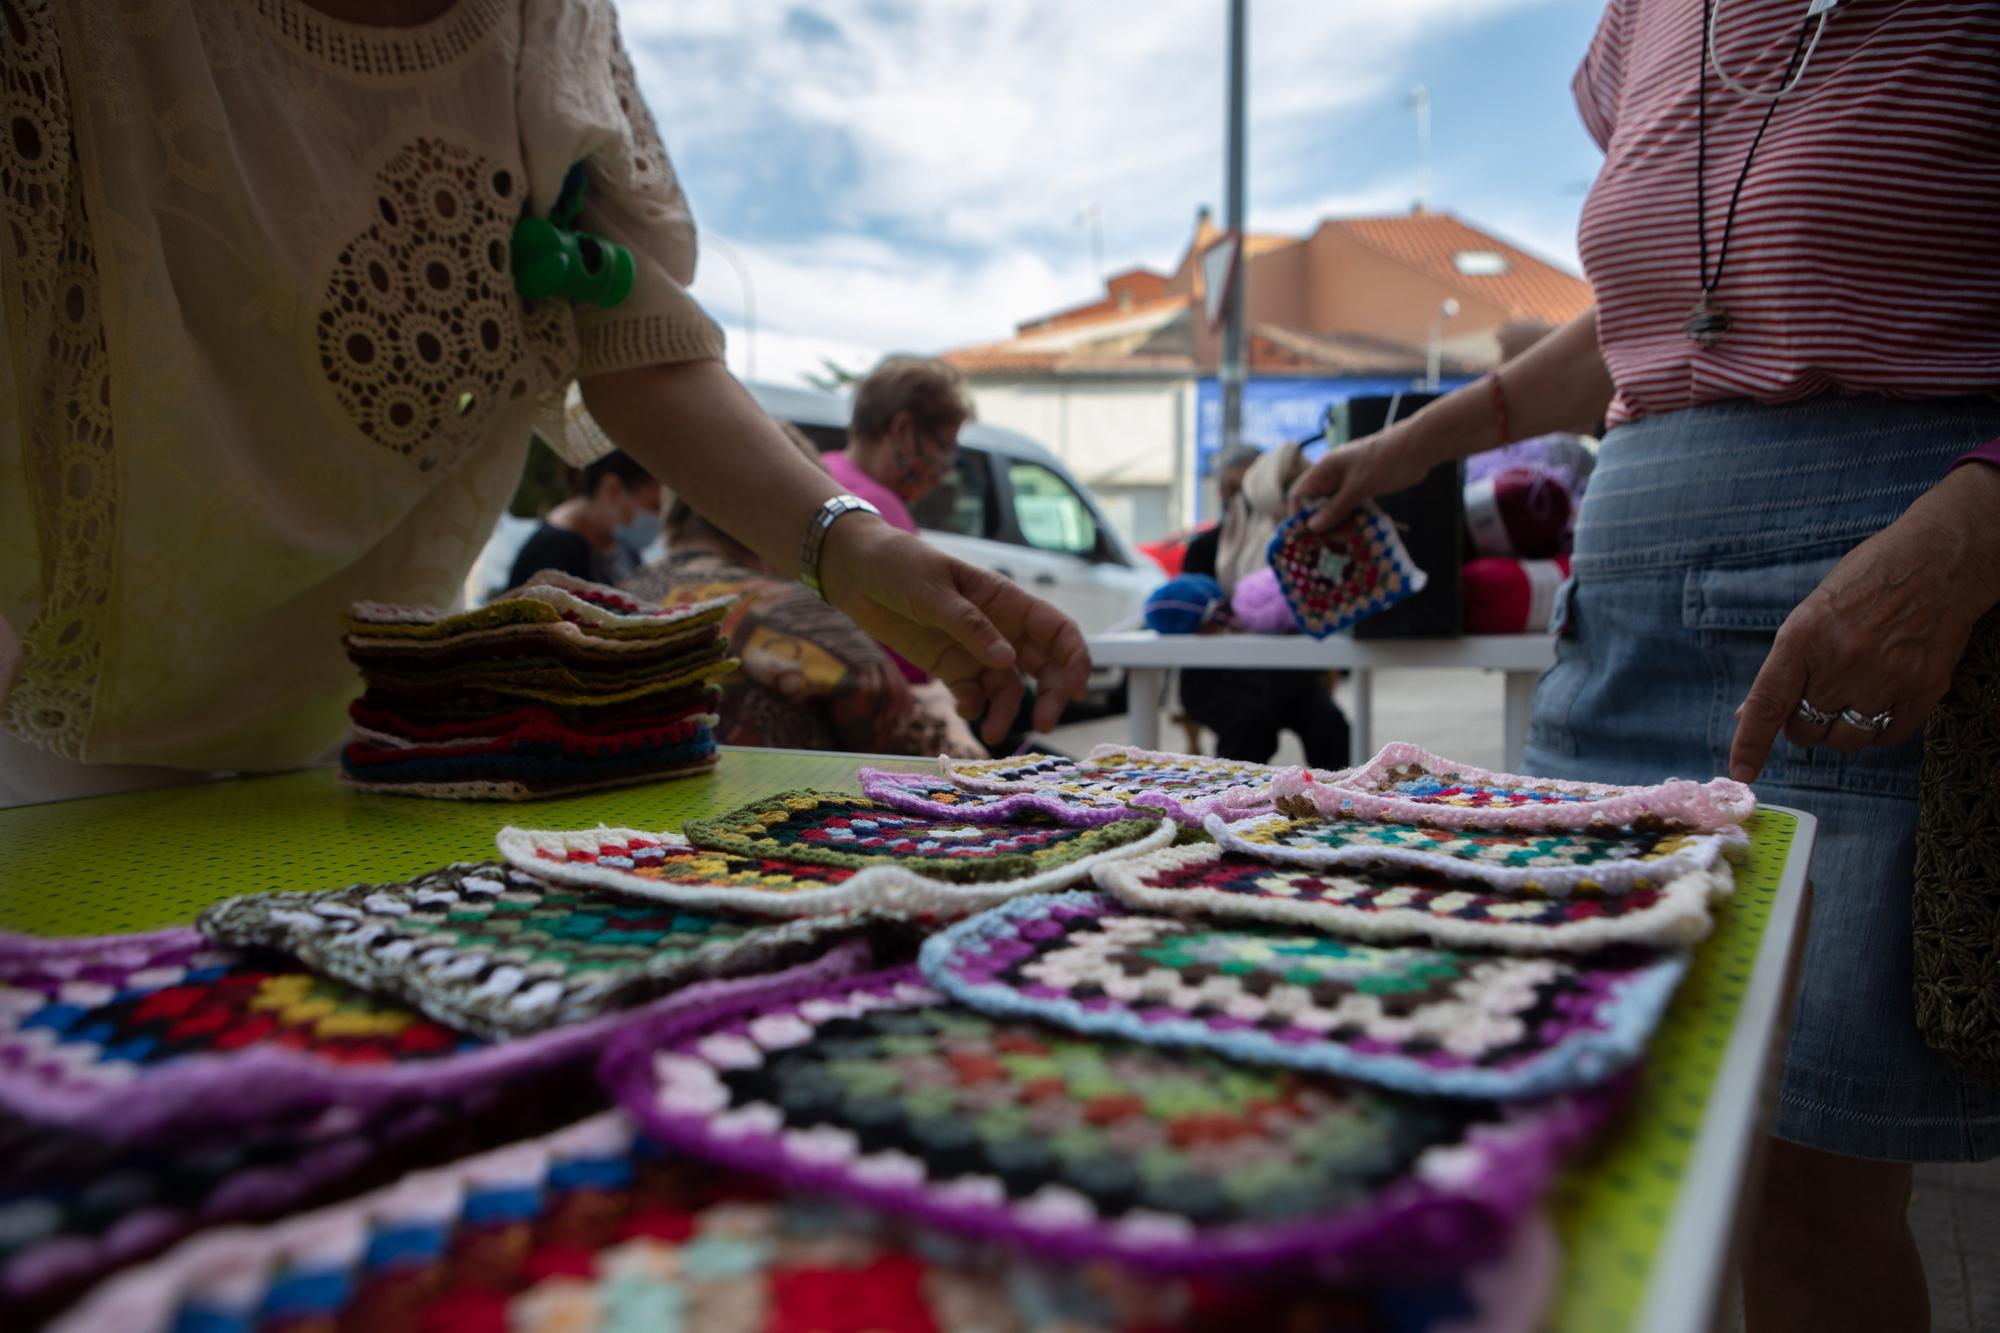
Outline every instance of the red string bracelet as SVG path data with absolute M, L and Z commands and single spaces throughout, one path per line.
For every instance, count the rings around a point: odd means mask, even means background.
M 1497 445 L 1503 446 L 1511 442 L 1511 434 L 1507 398 L 1498 370 L 1493 370 L 1485 377 L 1491 402 L 1495 413 L 1498 435 Z

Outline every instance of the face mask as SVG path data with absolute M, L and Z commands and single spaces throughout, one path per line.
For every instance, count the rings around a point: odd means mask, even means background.
M 620 542 L 633 551 L 643 555 L 661 535 L 662 519 L 658 511 L 641 507 L 636 510 L 633 518 L 617 527 L 616 534 Z
M 942 450 L 919 432 L 913 431 L 910 445 L 898 447 L 894 456 L 895 474 L 891 486 L 901 500 L 913 504 L 927 496 L 946 480 L 953 469 L 952 451 Z

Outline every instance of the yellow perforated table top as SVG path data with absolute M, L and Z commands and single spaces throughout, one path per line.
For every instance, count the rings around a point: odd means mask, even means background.
M 731 750 L 713 775 L 644 787 L 530 804 L 445 802 L 349 792 L 326 769 L 0 811 L 0 929 L 44 935 L 95 934 L 144 930 L 191 921 L 203 905 L 237 893 L 325 888 L 406 878 L 444 863 L 493 855 L 493 833 L 507 822 L 547 828 L 611 825 L 664 830 L 780 790 L 810 787 L 854 791 L 857 757 Z M 1564 1330 L 1612 1330 L 1633 1327 L 1690 1170 L 1699 1129 L 1749 985 L 1798 824 L 1790 814 L 1764 810 L 1753 820 L 1750 856 L 1737 872 L 1737 893 L 1719 912 L 1716 933 L 1700 947 L 1649 1055 L 1639 1096 L 1604 1145 L 1565 1178 L 1554 1204 L 1566 1265 L 1553 1327 Z

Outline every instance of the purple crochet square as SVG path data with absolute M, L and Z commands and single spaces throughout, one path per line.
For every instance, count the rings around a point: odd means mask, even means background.
M 264 1124 L 337 1104 L 361 1110 L 464 1094 L 588 1057 L 625 1025 L 681 1007 L 758 994 L 780 977 L 843 975 L 867 964 L 867 942 L 851 941 L 797 972 L 694 986 L 637 1008 L 495 1045 L 455 1033 L 396 1003 L 377 1000 L 285 961 L 213 946 L 193 927 L 144 934 L 56 939 L 0 935 L 0 1104 L 20 1114 L 118 1142 L 152 1139 L 185 1129 Z M 287 1013 L 314 1016 L 287 1024 Z
M 701 1157 L 1072 1261 L 1104 1257 L 1156 1272 L 1239 1272 L 1310 1262 L 1327 1278 L 1448 1273 L 1496 1252 L 1546 1188 L 1564 1154 L 1594 1133 L 1626 1089 L 1626 1081 L 1588 1093 L 1514 1105 L 1406 1097 L 1323 1076 L 1233 1063 L 1205 1052 L 1173 1051 L 987 1016 L 947 1001 L 913 967 L 792 987 L 749 1004 L 710 1005 L 626 1031 L 609 1050 L 600 1072 L 620 1103 L 656 1137 Z

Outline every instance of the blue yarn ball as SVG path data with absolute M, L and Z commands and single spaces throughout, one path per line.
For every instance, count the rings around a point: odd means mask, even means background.
M 1164 583 L 1148 597 L 1145 613 L 1146 626 L 1160 634 L 1192 634 L 1198 632 L 1217 606 L 1226 600 L 1220 584 L 1210 576 L 1183 574 Z

